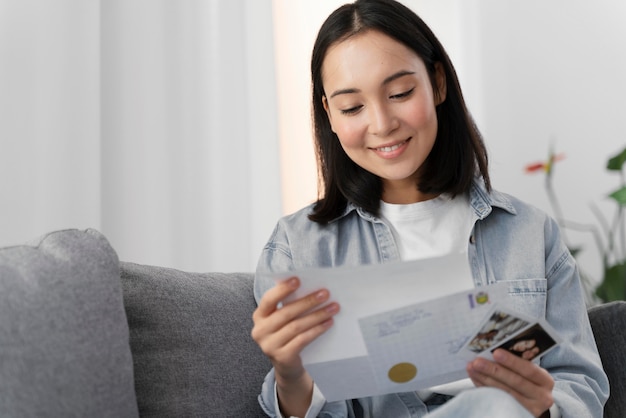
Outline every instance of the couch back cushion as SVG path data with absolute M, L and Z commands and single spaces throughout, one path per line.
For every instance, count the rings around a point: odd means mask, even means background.
M 141 417 L 188 417 L 192 416 L 223 417 L 264 417 L 257 400 L 263 380 L 271 365 L 250 336 L 252 324 L 251 315 L 256 306 L 252 291 L 254 275 L 246 273 L 189 273 L 173 269 L 122 262 L 122 280 L 133 354 L 137 399 Z
M 592 307 L 589 311 L 589 316 L 601 359 L 610 384 L 610 396 L 605 407 L 604 414 L 605 418 L 626 418 L 626 301 L 615 301 Z
M 104 236 L 94 230 L 66 230 L 49 233 L 33 244 L 0 248 L 0 417 L 7 417 L 137 417 L 138 413 L 133 384 L 133 367 L 119 274 L 118 257 Z

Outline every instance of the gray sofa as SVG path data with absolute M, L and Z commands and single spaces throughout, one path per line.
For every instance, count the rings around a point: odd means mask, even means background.
M 252 292 L 253 275 L 249 273 L 193 273 L 120 261 L 105 236 L 91 229 L 52 232 L 33 243 L 0 249 L 0 417 L 251 417 L 264 416 L 257 403 L 256 397 L 270 364 L 250 338 L 251 316 L 255 304 Z M 612 384 L 612 395 L 606 408 L 606 417 L 626 417 L 626 361 L 623 350 L 626 345 L 626 301 L 594 307 L 589 312 L 604 364 Z

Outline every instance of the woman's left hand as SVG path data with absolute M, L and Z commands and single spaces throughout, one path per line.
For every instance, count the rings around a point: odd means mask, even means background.
M 503 349 L 498 349 L 493 353 L 494 361 L 479 357 L 468 363 L 467 368 L 468 375 L 476 386 L 487 386 L 502 389 L 511 395 L 536 417 L 541 417 L 553 404 L 552 390 L 554 386 L 554 381 L 552 377 L 546 370 L 535 364 Z

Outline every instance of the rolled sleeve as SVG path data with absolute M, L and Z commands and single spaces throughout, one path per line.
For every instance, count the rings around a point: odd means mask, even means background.
M 590 324 L 584 299 L 584 292 L 575 260 L 564 246 L 555 244 L 553 247 L 547 246 L 548 252 L 546 259 L 555 261 L 548 264 L 548 300 L 546 308 L 546 319 L 556 329 L 563 340 L 555 349 L 542 358 L 541 365 L 555 377 L 554 399 L 560 410 L 560 415 L 564 418 L 597 417 L 603 415 L 603 407 L 608 397 L 609 391 L 608 378 L 604 372 Z
M 314 385 L 312 400 L 305 416 L 300 418 L 312 418 L 316 417 L 329 418 L 344 418 L 349 416 L 348 408 L 346 402 L 337 402 L 327 403 L 325 398 L 317 386 L 318 385 Z M 259 403 L 266 414 L 272 418 L 286 418 L 281 414 L 278 397 L 273 368 L 265 378 L 259 398 Z

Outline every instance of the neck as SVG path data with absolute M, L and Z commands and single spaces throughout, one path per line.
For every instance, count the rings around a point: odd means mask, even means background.
M 438 194 L 432 193 L 424 193 L 418 190 L 416 184 L 412 181 L 408 182 L 404 182 L 400 184 L 396 182 L 392 183 L 388 182 L 384 183 L 382 198 L 383 202 L 394 204 L 408 204 L 420 202 L 432 199 L 438 196 Z

